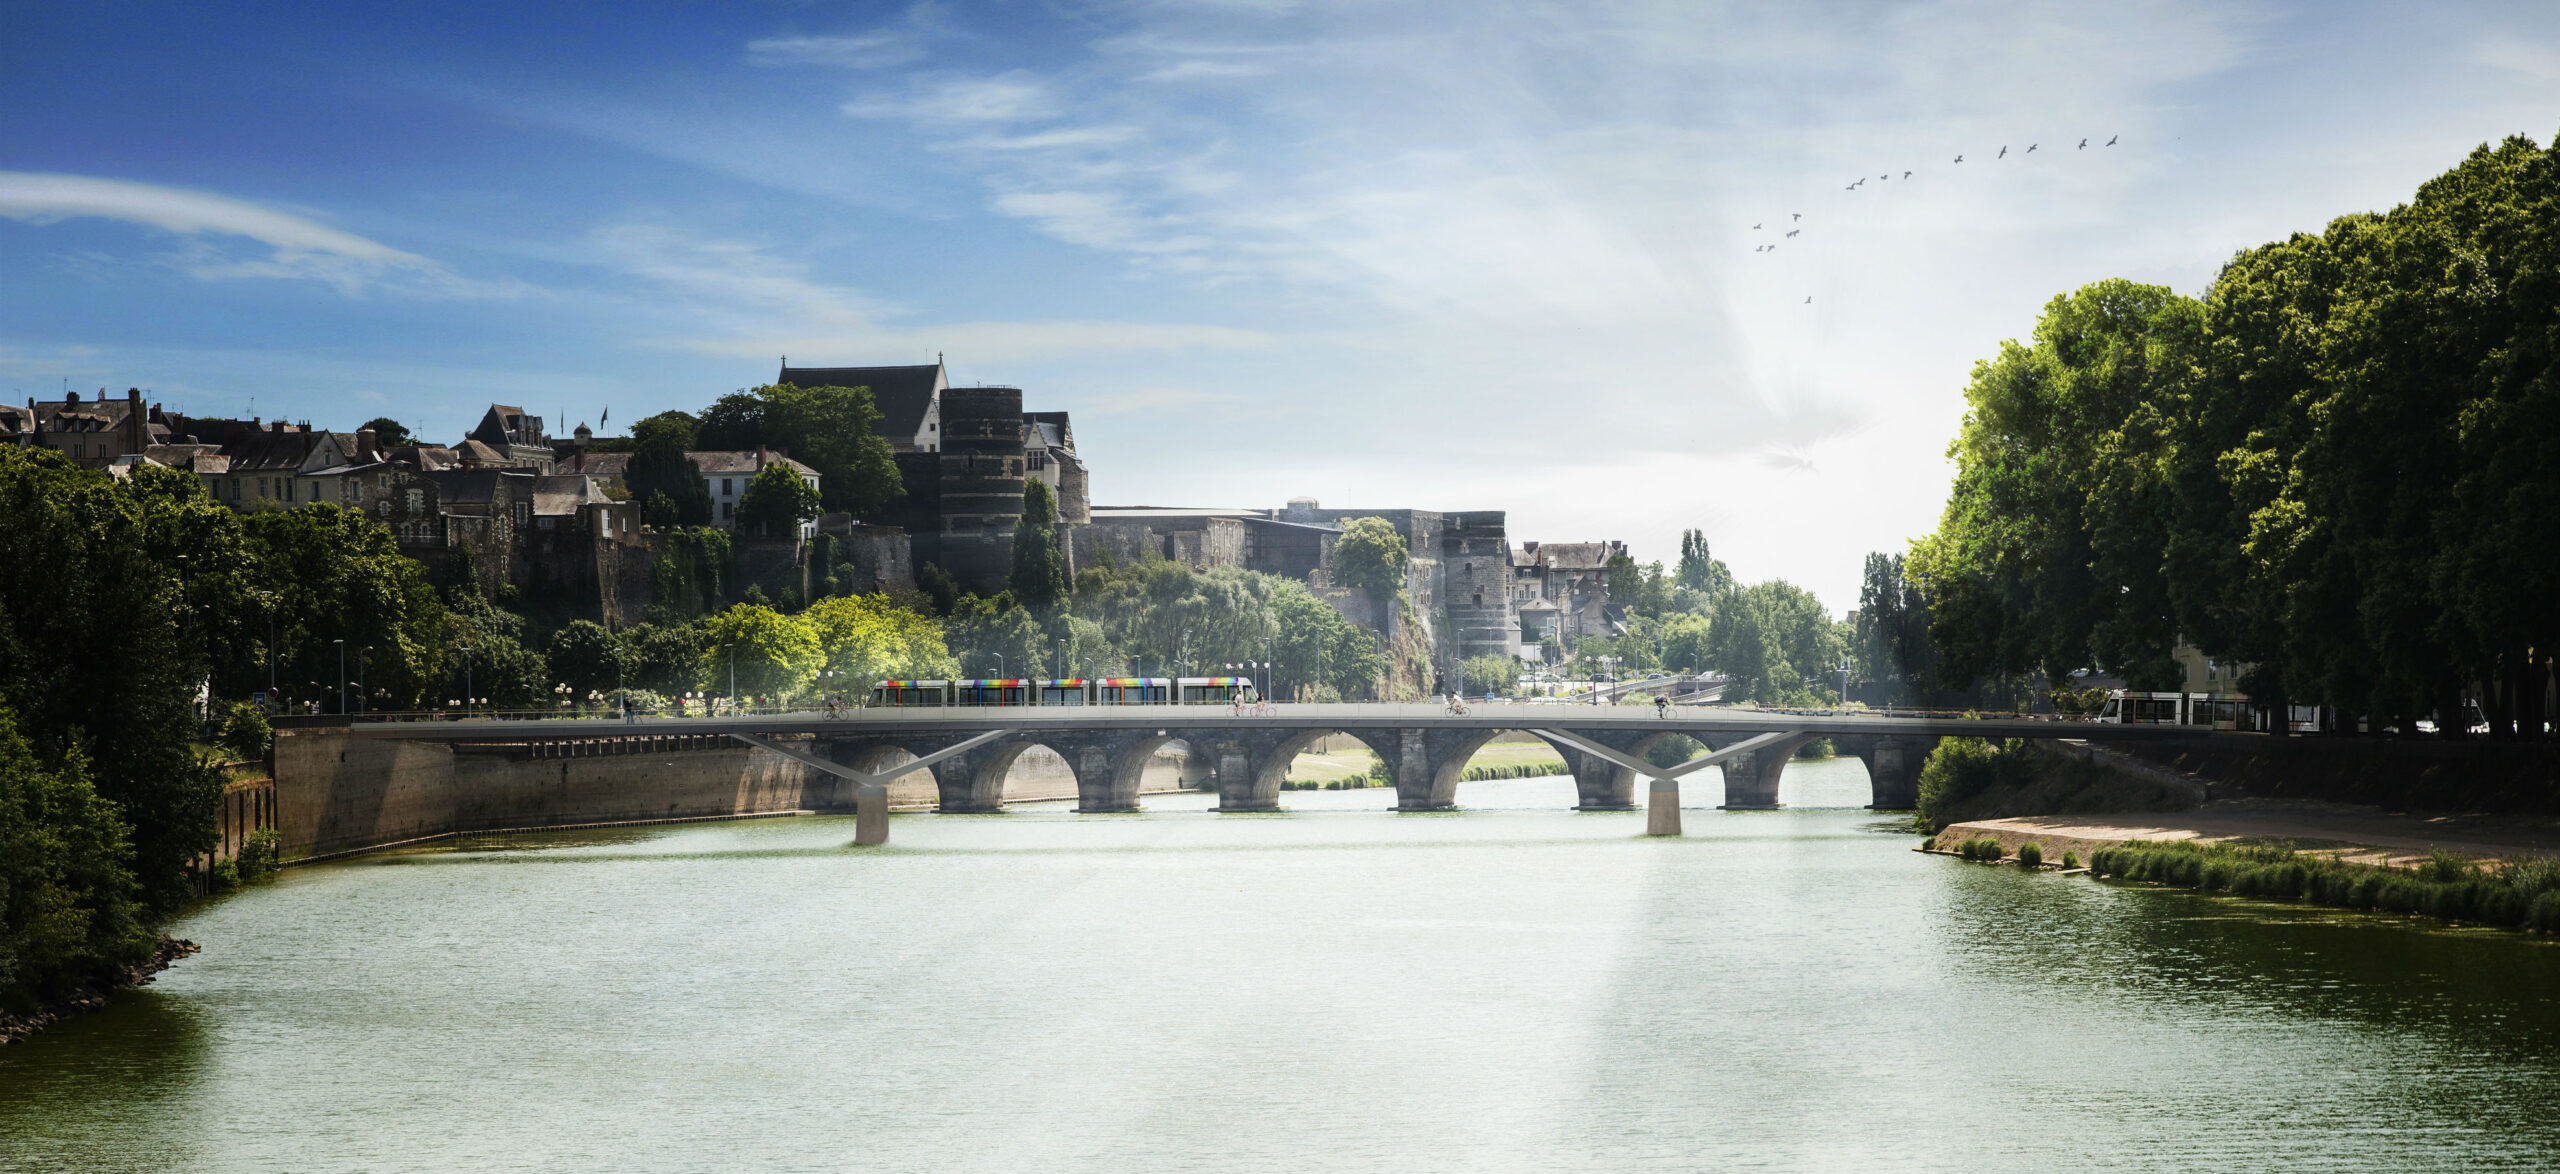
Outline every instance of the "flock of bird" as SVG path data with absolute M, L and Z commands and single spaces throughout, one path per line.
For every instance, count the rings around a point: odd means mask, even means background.
M 1856 192 L 1871 178 L 1879 182 L 1887 182 L 1895 178 L 1891 172 L 1871 177 L 1862 176 L 1846 185 L 1845 191 Z M 1779 249 L 1779 243 L 1774 241 L 1754 247 L 1754 253 L 1770 253 Z M 2004 160 L 2010 152 L 2010 146 L 2005 144 L 1998 149 L 1995 160 Z M 2117 145 L 2121 135 L 2113 135 L 2100 145 L 2101 149 Z M 1784 231 L 1784 238 L 1794 238 L 1802 232 L 1802 228 L 1790 227 Z M 2031 143 L 2019 154 L 2023 156 L 2034 153 L 2039 149 L 2040 143 Z M 2075 145 L 2075 150 L 2086 150 L 2090 145 L 2090 139 L 2083 137 Z M 1790 213 L 1789 225 L 1802 221 L 1802 213 Z M 1915 173 L 1912 169 L 1900 172 L 1900 178 L 1907 182 Z M 1959 166 L 1965 162 L 1965 156 L 1960 152 L 1951 161 Z M 1756 232 L 1765 228 L 1765 222 L 1752 224 L 1751 229 Z M 1814 299 L 1808 295 L 1802 304 L 1811 305 Z

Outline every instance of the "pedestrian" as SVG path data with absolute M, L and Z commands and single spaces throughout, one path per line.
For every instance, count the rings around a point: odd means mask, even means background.
M 1667 696 L 1658 693 L 1654 699 L 1658 718 L 1667 718 Z

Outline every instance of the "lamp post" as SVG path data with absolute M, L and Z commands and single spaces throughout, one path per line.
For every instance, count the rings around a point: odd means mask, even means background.
M 466 710 L 466 717 L 471 716 L 474 705 L 474 692 L 472 686 L 472 679 L 470 655 L 472 650 L 468 645 L 457 646 L 463 656 L 466 680 L 465 698 L 463 699 Z
M 992 653 L 997 664 L 997 675 L 998 679 L 1003 679 L 1005 675 L 1004 670 L 1004 656 L 1000 653 Z
M 340 716 L 348 716 L 347 695 L 347 678 L 345 656 L 345 639 L 339 638 L 332 641 L 336 648 L 340 678 L 339 686 Z
M 374 646 L 364 646 L 358 659 L 357 696 L 369 698 L 367 679 L 367 668 L 369 664 L 369 655 Z
M 730 682 L 729 697 L 731 704 L 731 717 L 737 716 L 737 695 L 736 684 L 734 644 L 725 644 L 724 649 L 728 652 Z
M 624 666 L 621 658 L 618 654 L 616 658 L 617 678 L 617 713 L 621 720 L 628 721 L 630 717 L 627 702 L 627 691 L 624 684 Z

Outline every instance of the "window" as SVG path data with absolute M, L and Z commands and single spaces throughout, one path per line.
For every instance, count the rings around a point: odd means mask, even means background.
M 1481 592 L 1476 592 L 1473 596 L 1473 601 L 1475 605 L 1480 606 L 1483 604 L 1483 596 Z
M 261 497 L 269 496 L 269 487 L 267 478 L 259 478 L 257 481 L 257 495 Z
M 730 519 L 734 519 L 735 513 L 735 508 L 734 503 L 727 502 L 723 502 L 721 507 L 722 513 L 721 515 L 724 520 Z
M 731 478 L 722 478 L 720 486 L 720 491 L 722 495 L 727 496 L 733 493 L 733 483 Z
M 386 498 L 377 500 L 378 514 L 381 518 L 387 519 L 390 515 L 391 509 L 391 502 Z
M 412 488 L 406 491 L 406 507 L 409 512 L 414 514 L 423 512 L 423 490 L 416 488 Z

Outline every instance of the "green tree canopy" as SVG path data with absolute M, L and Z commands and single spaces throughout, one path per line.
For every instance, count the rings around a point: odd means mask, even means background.
M 1338 584 L 1365 589 L 1382 607 L 1403 596 L 1410 549 L 1403 535 L 1386 518 L 1365 517 L 1348 520 L 1332 552 L 1332 575 Z
M 1023 515 L 1015 530 L 1008 586 L 1015 600 L 1039 612 L 1055 605 L 1069 594 L 1066 553 L 1061 549 L 1055 497 L 1046 483 L 1035 476 L 1026 480 Z
M 633 454 L 624 476 L 624 486 L 634 499 L 643 502 L 644 520 L 652 527 L 699 526 L 711 523 L 712 503 L 698 464 L 685 454 L 696 449 L 698 424 L 690 415 L 680 412 L 663 412 L 640 421 L 632 428 Z
M 720 398 L 702 414 L 699 442 L 703 449 L 751 449 L 760 445 L 785 451 L 820 473 L 823 508 L 871 517 L 903 491 L 891 444 L 876 432 L 881 417 L 868 388 L 818 387 L 775 384 L 734 392 Z
M 805 692 L 824 663 L 823 650 L 813 626 L 800 617 L 785 615 L 764 606 L 740 603 L 704 621 L 703 651 L 699 661 L 699 678 L 705 690 L 724 694 L 731 688 L 732 650 L 734 654 L 735 687 L 742 701 L 749 697 L 789 697 Z
M 801 616 L 817 635 L 826 670 L 836 674 L 832 691 L 861 697 L 880 679 L 945 679 L 959 675 L 960 667 L 948 648 L 941 623 L 899 604 L 884 594 L 827 597 L 811 605 Z
M 360 431 L 369 429 L 374 432 L 378 446 L 384 449 L 406 447 L 415 443 L 414 437 L 406 426 L 389 417 L 377 417 L 358 426 Z
M 787 462 L 776 461 L 767 465 L 752 478 L 740 498 L 737 521 L 741 526 L 750 527 L 770 538 L 795 535 L 800 524 L 818 516 L 820 504 L 818 491 L 810 487 L 802 475 Z

